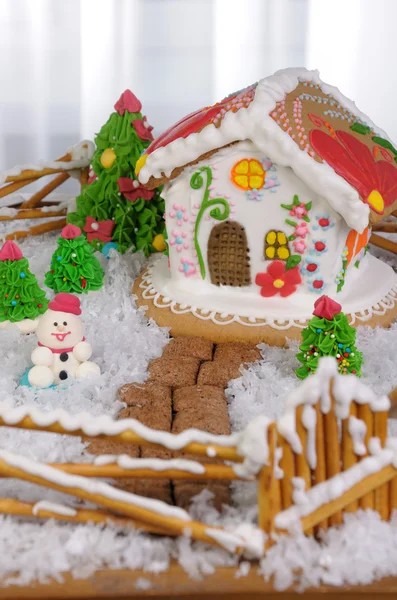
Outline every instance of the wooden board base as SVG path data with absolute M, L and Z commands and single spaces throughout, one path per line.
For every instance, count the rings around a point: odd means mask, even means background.
M 135 281 L 132 291 L 136 298 L 137 307 L 146 307 L 145 313 L 147 318 L 151 318 L 161 327 L 168 327 L 172 337 L 184 336 L 198 336 L 209 340 L 215 343 L 230 342 L 246 342 L 257 344 L 262 342 L 275 346 L 285 346 L 288 339 L 294 339 L 301 340 L 302 328 L 294 326 L 284 330 L 276 329 L 268 325 L 248 326 L 235 322 L 225 325 L 219 325 L 210 320 L 201 320 L 190 312 L 176 313 L 169 308 L 156 306 L 153 299 L 143 297 L 143 290 L 140 286 L 143 280 L 142 274 Z M 397 318 L 397 303 L 382 315 L 373 315 L 371 319 L 367 321 L 356 319 L 352 326 L 389 327 Z
M 2 588 L 0 594 L 1 600 L 28 600 L 45 598 L 49 600 L 72 599 L 108 598 L 113 600 L 129 598 L 136 600 L 144 600 L 148 598 L 190 600 L 276 600 L 280 598 L 287 600 L 292 599 L 297 600 L 303 596 L 295 591 L 276 592 L 272 586 L 256 573 L 258 567 L 253 565 L 248 576 L 241 578 L 236 577 L 236 568 L 228 567 L 218 568 L 214 574 L 205 576 L 201 581 L 191 579 L 178 564 L 171 564 L 169 571 L 155 575 L 141 571 L 122 570 L 118 571 L 100 571 L 87 579 L 73 579 L 69 574 L 65 574 L 63 583 L 52 581 L 46 584 L 35 584 L 27 587 L 13 586 Z M 397 578 L 386 578 L 380 581 L 367 586 L 359 586 L 339 588 L 324 586 L 304 591 L 311 599 L 339 600 L 347 600 L 367 598 L 373 600 L 377 598 L 397 597 Z M 139 588 L 139 582 L 142 578 L 153 586 L 145 591 Z

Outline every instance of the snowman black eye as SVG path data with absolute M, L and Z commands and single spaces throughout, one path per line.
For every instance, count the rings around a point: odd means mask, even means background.
M 58 324 L 59 323 L 55 322 L 52 324 L 56 327 Z
M 63 323 L 64 326 L 67 326 L 67 322 L 65 320 Z

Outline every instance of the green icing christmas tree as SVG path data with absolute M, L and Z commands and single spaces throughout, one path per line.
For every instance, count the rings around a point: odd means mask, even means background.
M 98 260 L 94 254 L 94 250 L 78 227 L 71 224 L 69 224 L 64 227 L 58 240 L 58 246 L 52 257 L 50 270 L 45 274 L 45 284 L 56 292 L 86 293 L 91 290 L 98 290 L 102 287 L 104 272 Z
M 0 322 L 9 321 L 13 323 L 21 321 L 26 318 L 34 320 L 47 309 L 48 303 L 45 293 L 39 286 L 36 277 L 30 270 L 28 260 L 24 258 L 20 249 L 14 242 L 7 240 L 0 251 Z
M 297 355 L 298 360 L 303 364 L 296 371 L 297 376 L 302 379 L 315 372 L 318 366 L 319 359 L 323 356 L 334 356 L 338 362 L 338 369 L 341 374 L 353 373 L 360 378 L 363 359 L 362 353 L 358 351 L 355 345 L 356 339 L 356 330 L 349 325 L 346 315 L 341 310 L 341 305 L 324 295 L 315 302 L 314 316 L 302 333 L 303 342 L 300 347 L 300 351 Z
M 165 249 L 164 235 L 165 228 L 164 217 L 164 202 L 160 195 L 161 187 L 151 191 L 140 185 L 135 174 L 135 166 L 140 156 L 153 139 L 150 126 L 140 112 L 142 107 L 141 103 L 130 90 L 126 90 L 115 105 L 115 110 L 95 138 L 96 148 L 92 161 L 93 175 L 76 201 L 76 212 L 68 214 L 68 222 L 80 227 L 87 235 L 87 239 L 98 249 L 102 249 L 105 244 L 110 244 L 122 252 L 130 248 L 134 251 L 142 250 L 147 255 L 158 250 Z

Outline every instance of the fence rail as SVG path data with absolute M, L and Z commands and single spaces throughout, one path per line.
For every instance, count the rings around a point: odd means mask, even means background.
M 108 417 L 73 416 L 61 411 L 42 413 L 36 409 L 0 407 L 0 425 L 89 437 L 106 437 L 126 443 L 184 452 L 201 457 L 212 456 L 235 464 L 206 464 L 193 460 L 132 459 L 128 457 L 98 456 L 93 464 L 65 464 L 43 465 L 0 450 L 0 477 L 15 477 L 64 492 L 95 503 L 106 509 L 95 514 L 81 509 L 74 520 L 81 522 L 95 515 L 96 522 L 123 517 L 144 526 L 145 530 L 170 535 L 184 535 L 187 531 L 195 539 L 219 545 L 233 552 L 241 552 L 252 543 L 239 532 L 229 532 L 191 519 L 187 512 L 159 501 L 136 496 L 100 482 L 94 482 L 92 478 L 140 478 L 249 480 L 258 479 L 258 532 L 262 537 L 262 553 L 273 540 L 275 534 L 287 531 L 299 524 L 308 536 L 342 523 L 344 513 L 370 508 L 378 511 L 382 519 L 388 519 L 397 505 L 397 471 L 396 467 L 397 441 L 387 437 L 389 399 L 385 396 L 378 397 L 353 376 L 339 375 L 336 362 L 328 358 L 322 359 L 317 373 L 306 380 L 287 400 L 283 417 L 277 421 L 260 418 L 241 432 L 226 436 L 216 436 L 195 430 L 188 430 L 176 435 L 150 429 L 132 419 L 114 421 Z M 6 504 L 6 499 L 0 499 L 0 512 L 42 517 L 66 518 L 66 511 L 36 510 L 17 501 Z M 262 448 L 263 456 L 258 456 L 258 448 Z

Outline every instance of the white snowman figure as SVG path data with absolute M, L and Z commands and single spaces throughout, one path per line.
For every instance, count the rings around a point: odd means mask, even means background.
M 34 365 L 28 373 L 28 381 L 33 387 L 45 388 L 71 378 L 81 378 L 94 375 L 100 375 L 100 367 L 89 360 L 92 354 L 92 346 L 85 341 L 82 322 L 79 317 L 81 313 L 80 300 L 71 294 L 65 293 L 58 293 L 48 306 L 48 310 L 40 317 L 36 333 L 38 340 L 38 347 L 32 352 L 31 359 Z

